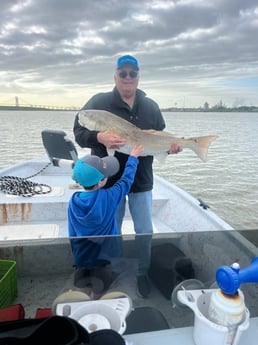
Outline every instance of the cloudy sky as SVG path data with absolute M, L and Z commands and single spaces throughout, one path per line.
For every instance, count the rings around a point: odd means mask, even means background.
M 81 107 L 95 92 L 112 90 L 115 61 L 121 54 L 131 53 L 138 59 L 140 66 L 140 88 L 159 103 L 160 107 L 200 107 L 207 101 L 211 107 L 222 101 L 227 107 L 243 105 L 258 105 L 258 0 L 117 0 L 1 0 L 0 23 L 0 104 L 14 103 L 15 96 L 19 97 L 19 102 L 25 104 L 61 105 Z

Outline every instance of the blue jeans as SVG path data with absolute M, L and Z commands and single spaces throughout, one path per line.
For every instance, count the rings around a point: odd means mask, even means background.
M 128 195 L 128 204 L 130 212 L 134 225 L 136 249 L 138 262 L 137 275 L 147 274 L 150 265 L 151 253 L 151 245 L 153 229 L 152 220 L 152 191 L 146 191 L 148 192 L 130 193 Z M 116 215 L 118 231 L 121 233 L 122 224 L 125 213 L 126 199 L 125 199 L 120 202 L 117 209 Z

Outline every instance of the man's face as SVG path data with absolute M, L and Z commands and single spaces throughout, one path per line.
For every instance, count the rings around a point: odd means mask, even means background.
M 125 97 L 129 97 L 134 95 L 138 85 L 139 79 L 139 71 L 135 69 L 130 65 L 124 65 L 123 67 L 117 70 L 116 71 L 114 77 L 116 86 L 120 94 Z

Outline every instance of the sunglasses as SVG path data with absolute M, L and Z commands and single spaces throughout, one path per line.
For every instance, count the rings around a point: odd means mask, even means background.
M 118 73 L 119 77 L 123 79 L 127 77 L 129 74 L 130 78 L 132 78 L 133 79 L 137 77 L 138 76 L 138 72 L 133 70 L 132 70 L 128 72 L 125 70 L 123 70 Z

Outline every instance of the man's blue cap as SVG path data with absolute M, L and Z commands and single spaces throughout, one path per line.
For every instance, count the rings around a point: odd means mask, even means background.
M 105 178 L 110 177 L 114 175 L 118 172 L 119 168 L 119 163 L 116 157 L 112 156 L 109 156 L 102 158 L 92 155 L 88 155 L 76 161 L 73 171 L 73 179 L 83 187 L 90 187 L 96 185 L 100 181 Z
M 118 58 L 117 62 L 116 69 L 120 69 L 121 68 L 125 65 L 131 65 L 137 70 L 139 70 L 139 66 L 138 62 L 135 57 L 134 57 L 130 55 L 125 55 Z

